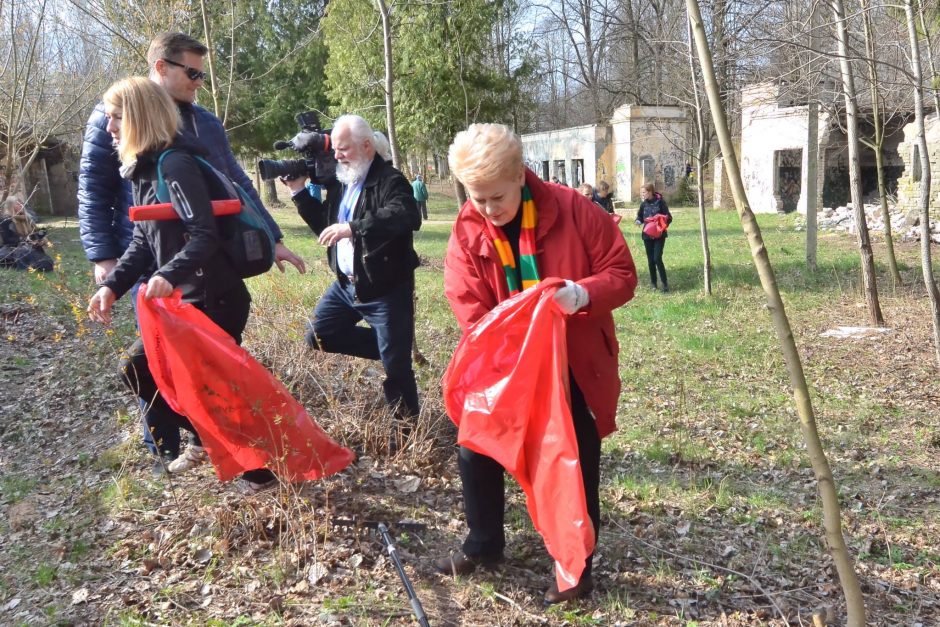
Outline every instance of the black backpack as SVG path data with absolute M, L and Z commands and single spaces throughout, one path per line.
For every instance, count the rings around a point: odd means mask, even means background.
M 249 278 L 266 272 L 273 266 L 275 241 L 272 233 L 257 206 L 238 184 L 212 166 L 209 162 L 197 155 L 193 155 L 199 165 L 214 200 L 236 199 L 241 201 L 241 211 L 236 214 L 216 217 L 224 251 L 235 271 L 242 278 Z M 170 193 L 163 177 L 162 164 L 164 158 L 175 149 L 168 149 L 161 154 L 157 162 L 158 185 L 156 191 L 157 198 L 160 202 L 170 203 Z

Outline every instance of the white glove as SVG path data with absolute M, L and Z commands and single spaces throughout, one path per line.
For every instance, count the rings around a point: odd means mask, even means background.
M 564 313 L 571 315 L 589 304 L 590 300 L 587 290 L 578 284 L 570 280 L 565 280 L 565 287 L 560 288 L 555 292 L 554 297 L 555 301 Z

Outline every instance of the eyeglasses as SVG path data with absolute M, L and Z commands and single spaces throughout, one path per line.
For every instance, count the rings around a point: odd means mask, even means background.
M 161 59 L 166 63 L 183 69 L 189 79 L 193 81 L 201 80 L 205 80 L 206 76 L 206 72 L 202 71 L 196 69 L 171 60 L 165 58 Z

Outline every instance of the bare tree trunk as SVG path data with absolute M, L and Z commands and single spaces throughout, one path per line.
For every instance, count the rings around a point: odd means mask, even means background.
M 872 117 L 874 128 L 872 147 L 875 153 L 879 195 L 882 217 L 885 228 L 885 240 L 888 263 L 895 287 L 902 285 L 902 279 L 898 267 L 894 248 L 891 222 L 884 176 L 884 161 L 882 151 L 884 143 L 884 127 L 880 105 L 881 96 L 875 59 L 874 37 L 872 31 L 870 14 L 867 0 L 860 0 L 866 49 L 866 62 L 868 66 L 871 96 L 873 111 Z
M 467 197 L 466 190 L 457 178 L 452 176 L 453 187 L 458 203 L 458 211 L 467 201 Z
M 854 569 L 853 559 L 849 553 L 842 533 L 840 508 L 835 482 L 818 434 L 814 412 L 800 357 L 759 226 L 748 203 L 720 94 L 697 0 L 686 0 L 689 18 L 692 23 L 700 66 L 716 132 L 720 143 L 726 169 L 741 222 L 748 239 L 753 259 L 768 300 L 768 306 L 779 341 L 789 376 L 804 439 L 817 482 L 823 509 L 823 525 L 828 546 L 839 576 L 847 608 L 849 627 L 863 627 L 865 623 L 864 601 Z
M 211 34 L 209 17 L 207 11 L 205 0 L 200 0 L 200 7 L 203 24 L 205 40 L 205 44 L 208 50 L 207 55 L 207 60 L 210 82 L 210 91 L 213 101 L 214 114 L 221 119 L 222 112 L 221 111 L 218 98 L 218 85 L 215 76 L 213 43 Z
M 911 50 L 911 64 L 915 82 L 914 96 L 915 100 L 915 122 L 917 127 L 922 176 L 920 192 L 921 220 L 921 250 L 922 272 L 926 288 L 931 304 L 935 343 L 935 352 L 938 368 L 940 368 L 940 293 L 933 276 L 931 255 L 930 226 L 930 203 L 931 171 L 925 134 L 924 111 L 922 89 L 922 72 L 919 57 L 920 53 L 914 17 L 913 0 L 905 0 L 904 4 Z
M 819 104 L 816 100 L 817 72 L 817 64 L 811 59 L 808 74 L 814 88 L 807 106 L 807 141 L 806 196 L 806 267 L 811 272 L 815 272 L 817 268 L 818 230 L 818 207 L 819 203 L 818 184 L 819 155 L 818 124 Z M 810 23 L 809 45 L 811 54 L 818 48 L 816 41 L 817 8 L 814 2 Z
M 938 77 L 933 55 L 933 47 L 929 29 L 924 16 L 924 9 L 923 2 L 919 2 L 917 8 L 920 24 L 924 34 L 927 56 L 931 72 L 931 89 L 935 107 L 935 111 L 940 115 L 940 90 L 938 90 Z
M 279 207 L 284 204 L 278 199 L 277 192 L 277 188 L 274 179 L 270 179 L 263 182 L 263 201 L 266 206 L 271 207 Z
M 828 0 L 832 10 L 835 24 L 840 57 L 840 63 L 846 112 L 846 125 L 849 159 L 850 191 L 853 205 L 857 238 L 860 254 L 863 285 L 870 323 L 874 326 L 884 326 L 884 319 L 879 302 L 873 255 L 862 198 L 860 166 L 859 161 L 858 117 L 857 100 L 852 69 L 849 61 L 848 37 L 844 6 L 842 0 Z
M 386 113 L 388 137 L 391 148 L 393 165 L 397 169 L 401 169 L 401 159 L 399 154 L 395 124 L 394 97 L 393 91 L 394 79 L 394 73 L 392 51 L 392 35 L 391 28 L 390 7 L 385 0 L 375 0 L 382 19 L 383 31 L 384 52 Z
M 815 272 L 817 267 L 818 219 L 818 154 L 818 104 L 815 100 L 808 103 L 807 169 L 806 200 L 806 264 L 809 271 Z
M 695 159 L 696 163 L 696 184 L 700 231 L 703 253 L 703 286 L 706 294 L 712 295 L 712 268 L 706 219 L 704 177 L 704 167 L 706 148 L 706 137 L 704 125 L 704 117 L 703 104 L 701 100 L 698 78 L 694 63 L 694 44 L 691 25 L 691 21 L 687 18 L 687 32 L 689 40 L 689 47 L 688 56 L 694 99 L 694 111 L 698 140 Z

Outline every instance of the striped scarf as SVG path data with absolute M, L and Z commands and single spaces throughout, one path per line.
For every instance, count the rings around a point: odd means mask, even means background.
M 516 263 L 511 245 L 502 229 L 494 225 L 488 220 L 484 220 L 489 234 L 495 246 L 504 270 L 510 294 L 514 295 L 538 283 L 539 277 L 536 261 L 535 231 L 537 223 L 537 214 L 535 205 L 528 187 L 524 186 L 522 190 L 522 220 L 519 238 L 519 252 L 520 256 L 519 265 L 521 272 L 517 271 Z M 519 278 L 520 272 L 522 281 L 521 289 L 519 283 Z

